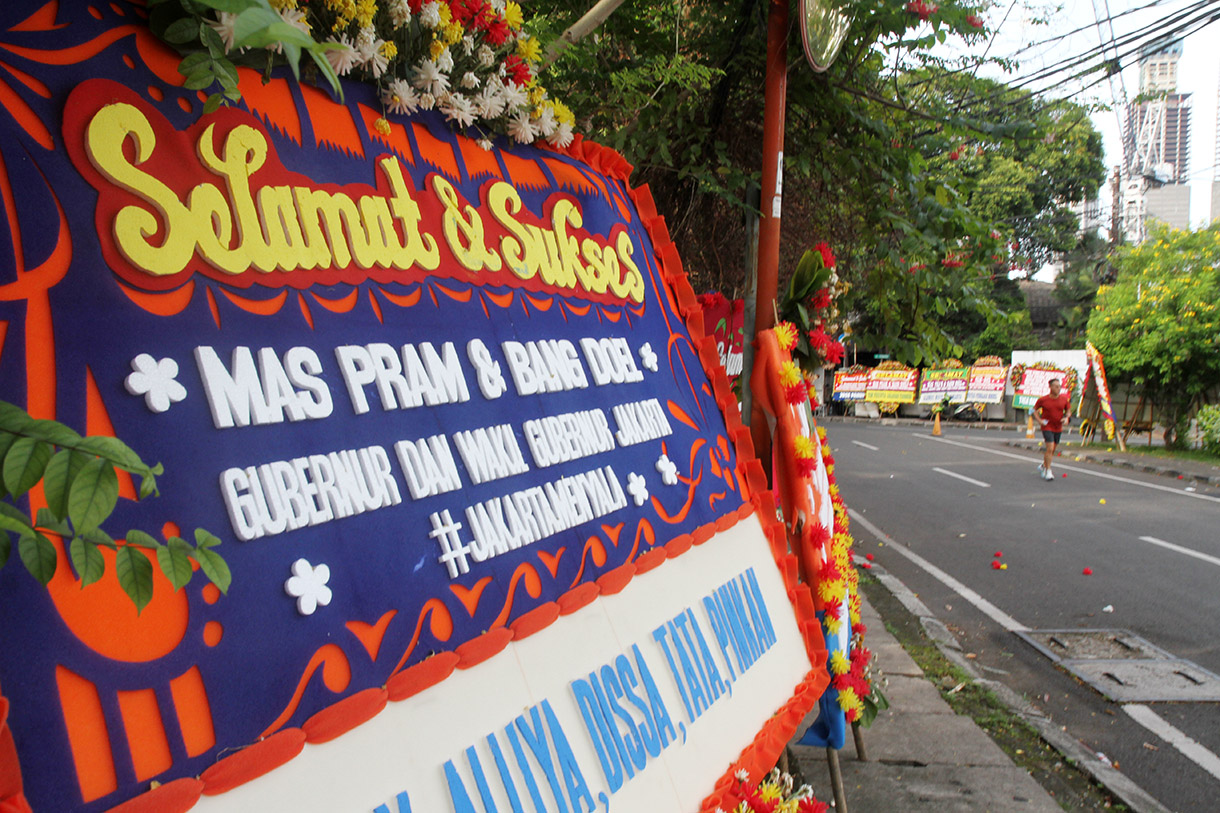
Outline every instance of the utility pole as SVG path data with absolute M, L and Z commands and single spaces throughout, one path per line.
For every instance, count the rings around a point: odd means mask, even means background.
M 1116 166 L 1113 173 L 1111 184 L 1112 207 L 1110 233 L 1110 243 L 1113 248 L 1122 243 L 1122 218 L 1124 202 L 1121 195 L 1120 178 L 1120 167 Z

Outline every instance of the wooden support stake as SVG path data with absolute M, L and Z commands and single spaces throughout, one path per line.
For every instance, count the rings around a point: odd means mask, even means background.
M 855 747 L 858 761 L 865 762 L 869 761 L 863 737 L 862 728 L 858 722 L 852 722 L 852 730 Z
M 833 792 L 836 813 L 848 813 L 847 803 L 840 766 L 836 749 L 828 747 L 826 750 Z

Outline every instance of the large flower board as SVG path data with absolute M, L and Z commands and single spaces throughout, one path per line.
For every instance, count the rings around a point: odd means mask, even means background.
M 129 481 L 110 523 L 171 536 L 200 525 L 219 535 L 234 580 L 226 596 L 198 577 L 178 592 L 158 574 L 151 601 L 139 616 L 119 587 L 110 551 L 106 578 L 82 589 L 59 542 L 57 574 L 46 589 L 12 561 L 0 573 L 0 805 L 44 811 L 451 810 L 713 810 L 739 767 L 759 776 L 773 761 L 828 682 L 821 634 L 724 375 L 676 252 L 646 190 L 628 186 L 629 166 L 615 152 L 578 140 L 564 151 L 504 145 L 486 151 L 430 113 L 395 120 L 383 135 L 374 89 L 350 84 L 345 105 L 308 86 L 242 71 L 242 105 L 202 116 L 202 94 L 182 88 L 176 57 L 148 32 L 140 5 L 70 2 L 0 7 L 0 46 L 15 70 L 1 79 L 0 390 L 34 416 L 125 439 L 147 460 L 164 463 L 160 498 L 139 503 Z

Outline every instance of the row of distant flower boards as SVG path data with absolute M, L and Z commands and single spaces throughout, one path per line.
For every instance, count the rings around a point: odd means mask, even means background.
M 833 401 L 864 401 L 888 403 L 912 403 L 935 404 L 946 400 L 950 403 L 1001 403 L 1004 397 L 1008 366 L 983 366 L 919 370 L 910 368 L 889 369 L 855 366 L 836 371 L 834 375 Z M 1045 392 L 1052 371 L 1027 369 L 1016 387 L 1018 396 L 1037 397 Z

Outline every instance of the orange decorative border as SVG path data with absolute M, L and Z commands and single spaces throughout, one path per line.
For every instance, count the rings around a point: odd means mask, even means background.
M 392 676 L 385 686 L 360 691 L 314 714 L 299 727 L 282 730 L 216 762 L 196 778 L 180 778 L 158 786 L 111 809 L 109 813 L 186 813 L 205 795 L 217 795 L 271 772 L 299 754 L 307 744 L 323 743 L 339 737 L 382 712 L 388 702 L 401 702 L 447 679 L 455 669 L 470 669 L 499 653 L 514 639 L 523 639 L 546 628 L 558 618 L 588 606 L 601 594 L 620 593 L 638 573 L 645 573 L 757 513 L 788 594 L 812 668 L 719 780 L 701 805 L 701 813 L 711 813 L 731 800 L 737 771 L 745 769 L 754 780 L 768 772 L 829 683 L 825 643 L 809 586 L 799 583 L 797 559 L 789 551 L 786 530 L 776 516 L 775 496 L 768 490 L 763 467 L 755 457 L 749 431 L 743 422 L 712 337 L 706 333 L 703 315 L 663 218 L 659 216 L 648 185 L 633 189 L 626 183 L 633 166 L 614 150 L 577 136 L 567 149 L 544 148 L 570 156 L 624 185 L 650 238 L 664 284 L 662 291 L 684 322 L 712 388 L 737 454 L 737 478 L 745 503 L 737 511 L 655 547 L 638 558 L 529 611 L 505 627 L 495 628 L 458 646 L 452 651 L 440 652 Z M 17 755 L 5 722 L 7 702 L 0 696 L 0 813 L 31 813 L 23 795 Z

